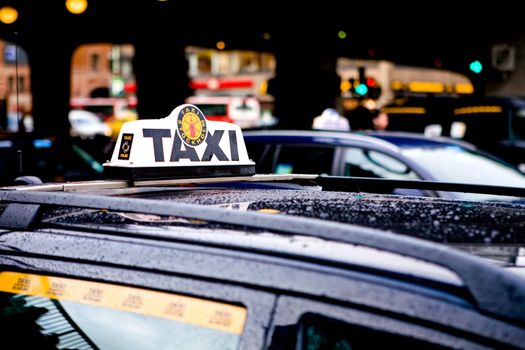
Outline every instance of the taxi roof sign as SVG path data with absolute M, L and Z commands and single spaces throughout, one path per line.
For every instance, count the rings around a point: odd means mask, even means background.
M 104 163 L 104 174 L 106 178 L 128 180 L 132 181 L 143 180 L 186 178 L 197 177 L 244 176 L 255 174 L 255 163 L 249 159 L 240 127 L 234 124 L 214 121 L 208 121 L 198 107 L 190 104 L 183 104 L 174 109 L 169 116 L 161 119 L 149 120 L 141 120 L 125 123 L 122 127 L 110 162 Z

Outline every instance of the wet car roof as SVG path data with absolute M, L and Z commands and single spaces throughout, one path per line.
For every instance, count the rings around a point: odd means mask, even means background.
M 84 260 L 115 267 L 129 265 L 140 271 L 164 269 L 173 273 L 260 288 L 329 295 L 338 295 L 334 284 L 321 288 L 311 286 L 324 275 L 331 278 L 330 269 L 348 268 L 392 282 L 405 284 L 400 290 L 432 286 L 428 293 L 451 304 L 469 309 L 470 292 L 479 308 L 499 317 L 515 320 L 524 318 L 521 311 L 515 307 L 514 289 L 525 285 L 517 276 L 505 274 L 499 268 L 442 246 L 393 233 L 402 232 L 408 235 L 444 242 L 455 241 L 474 237 L 484 242 L 489 229 L 520 235 L 525 209 L 520 205 L 455 201 L 372 194 L 322 191 L 317 185 L 286 189 L 236 188 L 234 182 L 222 189 L 221 184 L 206 184 L 204 188 L 186 187 L 128 187 L 117 189 L 78 189 L 88 183 L 78 183 L 75 192 L 54 191 L 34 191 L 38 186 L 18 188 L 0 192 L 0 198 L 3 203 L 0 217 L 6 257 L 15 254 L 14 262 L 23 262 L 26 255 L 31 258 L 47 256 L 48 263 L 62 259 L 79 264 Z M 380 252 L 416 259 L 414 263 L 405 261 L 396 267 L 394 258 L 377 261 Z M 337 248 L 337 243 L 373 249 L 363 251 L 361 260 L 356 260 L 357 250 Z M 318 273 L 319 277 L 303 278 L 297 264 L 307 264 L 306 270 Z M 451 237 L 432 237 L 440 232 L 448 232 L 445 227 L 450 227 Z M 519 341 L 519 331 L 512 330 L 513 338 L 513 344 Z M 435 266 L 426 267 L 419 262 L 427 262 Z M 344 296 L 351 290 L 344 286 Z M 478 222 L 488 222 L 487 228 Z M 494 221 L 487 219 L 493 213 Z
M 231 205 L 245 203 L 248 210 L 259 210 L 272 209 L 284 214 L 295 215 L 355 224 L 396 232 L 439 242 L 513 243 L 525 241 L 525 206 L 499 203 L 484 203 L 447 200 L 433 198 L 355 193 L 292 190 L 279 190 L 209 189 L 171 192 L 139 195 L 143 198 L 151 198 L 206 205 Z
M 432 198 L 361 193 L 325 192 L 310 190 L 249 189 L 221 188 L 172 189 L 144 188 L 138 193 L 125 196 L 146 199 L 153 199 L 172 202 L 216 206 L 238 211 L 251 211 L 269 213 L 275 215 L 288 215 L 321 219 L 363 226 L 446 244 L 479 244 L 486 245 L 523 244 L 525 240 L 525 206 L 520 204 L 458 201 Z M 47 213 L 43 218 L 48 222 L 76 223 L 119 224 L 169 225 L 170 221 L 159 217 L 147 220 L 132 216 L 111 215 L 97 211 L 88 211 L 64 207 Z M 200 223 L 200 227 L 223 227 L 215 223 Z M 180 221 L 175 220 L 170 223 L 180 224 Z

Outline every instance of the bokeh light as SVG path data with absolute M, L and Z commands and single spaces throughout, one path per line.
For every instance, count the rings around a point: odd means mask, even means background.
M 15 22 L 17 20 L 18 16 L 18 11 L 15 9 L 11 7 L 7 6 L 0 8 L 0 21 L 5 24 L 11 24 Z
M 471 62 L 469 66 L 469 69 L 473 72 L 477 74 L 478 74 L 482 71 L 483 67 L 480 61 L 476 60 L 472 62 Z
M 346 32 L 341 30 L 341 31 L 338 32 L 338 37 L 341 39 L 345 39 L 347 37 L 347 33 Z
M 356 93 L 361 96 L 363 96 L 367 94 L 368 92 L 368 87 L 364 84 L 360 83 L 355 89 Z
M 69 12 L 73 14 L 82 14 L 87 8 L 88 4 L 87 0 L 66 0 L 66 7 Z
M 343 92 L 347 92 L 352 88 L 352 84 L 349 81 L 345 80 L 341 82 L 340 86 L 340 90 Z
M 226 45 L 225 44 L 223 41 L 218 41 L 216 45 L 217 49 L 222 50 L 224 49 Z

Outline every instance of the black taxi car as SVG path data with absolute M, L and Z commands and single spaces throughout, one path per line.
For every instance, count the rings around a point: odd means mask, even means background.
M 440 185 L 343 178 L 308 175 L 255 175 L 238 126 L 206 120 L 195 106 L 182 105 L 165 119 L 132 122 L 124 125 L 111 161 L 104 166 L 108 180 L 0 188 L 0 329 L 3 347 L 89 349 L 362 349 L 387 345 L 396 348 L 525 348 L 525 277 L 521 271 L 525 228 L 525 207 L 516 204 L 472 202 L 367 193 L 358 190 L 387 187 Z M 498 187 L 450 185 L 456 190 L 496 191 Z M 522 195 L 520 187 L 501 190 Z

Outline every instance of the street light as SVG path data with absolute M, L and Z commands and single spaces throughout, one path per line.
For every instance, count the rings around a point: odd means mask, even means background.
M 73 14 L 82 14 L 87 8 L 88 4 L 87 0 L 66 0 L 66 4 L 65 5 L 68 11 Z
M 0 21 L 5 24 L 11 24 L 15 22 L 17 20 L 18 16 L 18 11 L 14 8 L 9 6 L 5 6 L 5 7 L 0 8 Z

